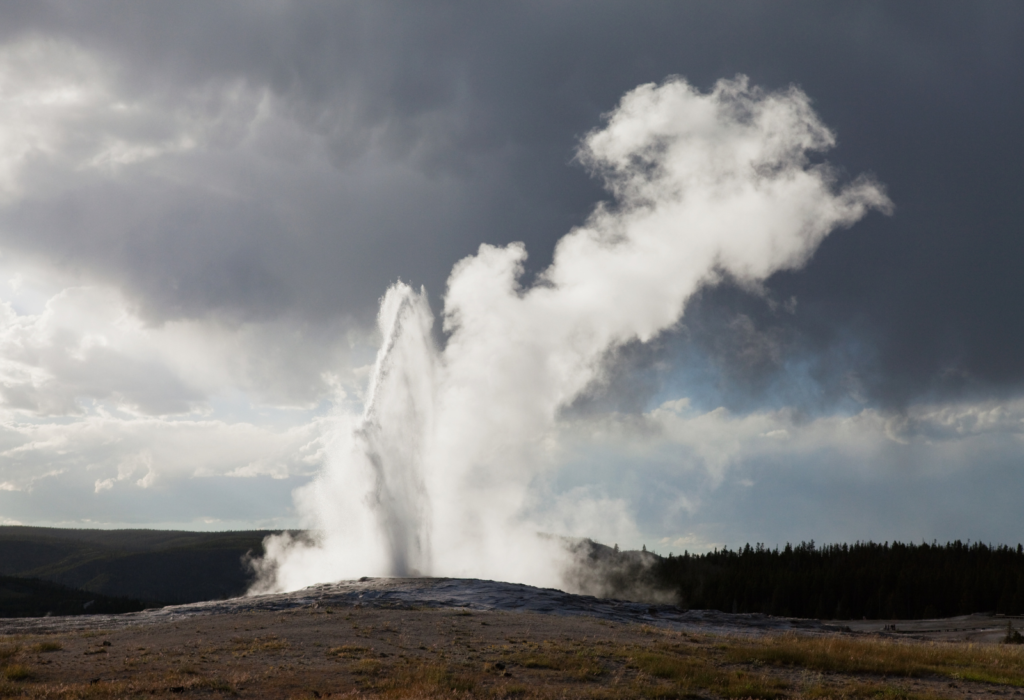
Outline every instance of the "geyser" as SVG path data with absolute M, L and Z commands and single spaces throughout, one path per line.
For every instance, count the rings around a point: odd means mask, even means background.
M 362 416 L 340 416 L 321 474 L 295 498 L 312 538 L 269 537 L 256 591 L 291 590 L 315 583 L 368 575 L 434 575 L 479 577 L 558 587 L 564 552 L 557 540 L 536 535 L 541 527 L 526 514 L 532 482 L 552 466 L 551 446 L 560 410 L 603 379 L 603 359 L 623 343 L 648 341 L 680 320 L 687 301 L 698 289 L 727 277 L 753 287 L 773 273 L 802 266 L 830 230 L 854 223 L 872 209 L 888 210 L 892 205 L 879 185 L 865 176 L 839 188 L 828 165 L 810 163 L 807 154 L 831 148 L 835 141 L 799 89 L 765 93 L 741 78 L 721 81 L 705 95 L 677 77 L 627 92 L 603 126 L 583 138 L 577 158 L 603 181 L 614 199 L 598 205 L 585 223 L 559 240 L 552 263 L 528 288 L 520 282 L 527 250 L 518 242 L 501 248 L 485 244 L 453 267 L 444 299 L 442 324 L 448 339 L 440 349 L 432 339 L 433 318 L 425 293 L 398 282 L 382 298 L 379 321 L 382 340 Z

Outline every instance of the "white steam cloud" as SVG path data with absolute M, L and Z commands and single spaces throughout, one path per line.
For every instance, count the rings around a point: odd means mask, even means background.
M 624 96 L 603 127 L 584 138 L 578 159 L 604 180 L 615 202 L 598 206 L 586 223 L 559 240 L 552 263 L 529 288 L 520 283 L 526 251 L 523 245 L 485 246 L 453 267 L 444 301 L 443 327 L 448 339 L 439 349 L 432 337 L 433 318 L 424 293 L 398 282 L 383 297 L 378 321 L 383 338 L 362 417 L 341 418 L 323 473 L 295 497 L 314 538 L 300 541 L 284 536 L 269 539 L 258 590 L 289 590 L 324 581 L 367 575 L 461 575 L 559 586 L 561 549 L 557 540 L 536 536 L 542 525 L 528 517 L 532 489 L 551 464 L 551 444 L 561 409 L 602 381 L 604 358 L 624 343 L 648 341 L 678 322 L 691 295 L 726 276 L 753 287 L 776 271 L 801 267 L 831 230 L 854 223 L 872 209 L 887 210 L 892 206 L 879 185 L 864 177 L 838 189 L 828 166 L 811 164 L 807 155 L 833 146 L 834 136 L 818 119 L 801 90 L 765 93 L 739 77 L 702 94 L 680 79 L 640 86 Z

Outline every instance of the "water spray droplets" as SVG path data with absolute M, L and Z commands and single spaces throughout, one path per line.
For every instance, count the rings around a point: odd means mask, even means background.
M 488 578 L 559 587 L 570 554 L 555 538 L 538 536 L 538 532 L 583 536 L 602 509 L 581 501 L 552 500 L 579 513 L 526 511 L 537 477 L 558 466 L 549 445 L 557 444 L 559 410 L 602 380 L 609 351 L 629 342 L 647 342 L 677 322 L 694 292 L 726 275 L 753 286 L 777 271 L 803 266 L 829 231 L 853 224 L 871 210 L 892 207 L 879 184 L 863 177 L 838 190 L 829 168 L 809 165 L 808 152 L 828 149 L 834 139 L 797 88 L 770 94 L 751 87 L 743 77 L 719 82 L 710 93 L 700 93 L 681 79 L 641 86 L 626 94 L 603 126 L 582 140 L 579 159 L 605 181 L 616 202 L 597 206 L 586 222 L 558 241 L 553 262 L 531 289 L 519 284 L 527 251 L 520 242 L 501 247 L 486 245 L 454 266 L 444 300 L 445 347 L 439 351 L 431 337 L 433 318 L 424 293 L 399 282 L 382 299 L 379 323 L 382 339 L 364 413 L 354 424 L 339 417 L 339 437 L 318 480 L 295 498 L 317 538 L 313 543 L 270 538 L 261 590 L 286 590 L 323 581 L 367 575 L 434 575 Z

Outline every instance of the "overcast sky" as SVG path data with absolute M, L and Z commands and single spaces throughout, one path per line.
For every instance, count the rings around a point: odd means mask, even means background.
M 774 275 L 758 290 L 724 283 L 701 292 L 677 327 L 646 345 L 632 344 L 610 359 L 608 384 L 565 409 L 558 438 L 559 465 L 537 488 L 537 510 L 587 498 L 609 513 L 600 532 L 588 523 L 559 523 L 563 532 L 665 552 L 750 542 L 967 539 L 1014 544 L 1024 539 L 1016 515 L 1024 488 L 1024 273 L 1024 6 L 1015 2 L 542 2 L 38 2 L 0 2 L 0 523 L 212 529 L 295 526 L 291 493 L 317 473 L 336 412 L 358 411 L 377 343 L 374 323 L 379 297 L 397 279 L 425 287 L 437 312 L 452 265 L 486 244 L 526 243 L 528 276 L 548 266 L 555 243 L 610 195 L 575 157 L 582 138 L 634 87 L 679 75 L 701 90 L 741 73 L 766 91 L 800 87 L 838 142 L 823 156 L 845 180 L 866 172 L 884 186 L 895 207 L 830 234 L 804 269 Z

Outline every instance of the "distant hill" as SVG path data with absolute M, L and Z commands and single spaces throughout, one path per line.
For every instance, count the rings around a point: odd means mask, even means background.
M 38 579 L 104 596 L 137 599 L 151 605 L 174 604 L 226 598 L 243 594 L 252 581 L 252 572 L 242 559 L 248 556 L 263 556 L 262 539 L 276 531 L 196 532 L 148 530 L 88 530 L 11 526 L 0 526 L 0 575 Z
M 1024 614 L 1024 547 L 987 546 L 979 543 L 914 544 L 860 542 L 850 545 L 815 546 L 814 542 L 770 550 L 761 546 L 664 557 L 648 551 L 622 551 L 588 540 L 564 540 L 575 561 L 564 573 L 568 589 L 601 597 L 676 604 L 688 608 L 832 619 L 909 619 L 941 617 L 988 611 L 1013 615 Z M 19 595 L 26 609 L 49 611 L 62 595 L 73 608 L 99 596 L 131 599 L 114 605 L 161 605 L 220 599 L 243 595 L 254 577 L 244 558 L 263 556 L 262 540 L 275 531 L 251 531 L 207 533 L 147 530 L 85 530 L 0 526 L 0 577 L 41 580 L 31 583 L 13 581 L 0 585 L 0 617 L 7 599 L 18 610 Z M 42 580 L 76 590 L 57 593 L 40 587 Z
M 0 617 L 41 617 L 51 615 L 61 616 L 91 614 L 114 614 L 139 611 L 147 607 L 140 601 L 127 598 L 114 598 L 35 579 L 0 576 Z

